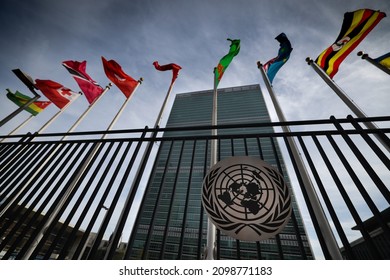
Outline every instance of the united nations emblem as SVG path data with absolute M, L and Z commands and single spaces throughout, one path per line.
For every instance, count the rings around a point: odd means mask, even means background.
M 215 226 L 228 235 L 237 239 L 249 241 L 259 241 L 273 237 L 281 231 L 289 220 L 291 213 L 291 195 L 282 175 L 273 167 L 265 162 L 257 158 L 244 156 L 242 157 L 233 157 L 225 159 L 219 162 L 212 167 L 206 176 L 203 182 L 202 199 L 202 203 L 209 217 Z

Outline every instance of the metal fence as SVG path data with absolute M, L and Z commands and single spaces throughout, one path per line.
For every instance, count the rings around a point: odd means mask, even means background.
M 302 197 L 309 216 L 324 257 L 331 258 L 326 242 L 309 200 L 287 138 L 293 138 L 298 147 L 314 185 L 319 199 L 332 227 L 333 232 L 343 257 L 347 259 L 390 259 L 389 203 L 390 164 L 388 151 L 383 145 L 390 146 L 390 141 L 386 134 L 390 133 L 390 117 L 359 119 L 349 116 L 344 119 L 331 118 L 323 120 L 212 126 L 121 130 L 111 131 L 76 132 L 66 134 L 56 133 L 1 136 L 4 140 L 0 145 L 0 258 L 5 259 L 107 259 L 118 258 L 118 252 L 126 251 L 139 199 L 150 174 L 150 167 L 155 160 L 156 146 L 163 143 L 202 141 L 237 139 L 245 141 L 268 139 L 279 142 L 294 188 Z M 257 128 L 273 127 L 276 132 L 240 134 L 228 133 L 236 128 Z M 162 137 L 164 131 L 185 131 L 188 136 Z M 209 131 L 213 128 L 227 131 L 216 136 L 202 135 L 198 131 Z M 363 129 L 363 122 L 376 122 L 381 129 Z M 288 125 L 292 130 L 288 133 L 280 132 L 280 127 Z M 124 258 L 127 254 L 119 254 L 119 258 Z M 380 138 L 380 143 L 374 135 Z

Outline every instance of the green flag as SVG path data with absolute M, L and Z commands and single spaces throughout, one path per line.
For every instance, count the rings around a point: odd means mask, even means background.
M 231 62 L 234 57 L 239 53 L 240 47 L 240 40 L 236 39 L 237 40 L 226 39 L 231 42 L 229 53 L 226 55 L 220 60 L 215 72 L 216 86 L 217 87 L 224 73 L 224 72 Z

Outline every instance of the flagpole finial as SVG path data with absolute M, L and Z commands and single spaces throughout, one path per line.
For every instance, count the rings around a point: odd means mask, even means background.
M 143 81 L 143 78 L 141 76 L 138 81 L 141 85 Z
M 257 61 L 257 66 L 259 69 L 263 66 L 261 62 L 259 61 Z
M 308 64 L 308 65 L 312 65 L 310 64 L 314 61 L 309 57 L 308 58 L 307 56 L 306 61 Z

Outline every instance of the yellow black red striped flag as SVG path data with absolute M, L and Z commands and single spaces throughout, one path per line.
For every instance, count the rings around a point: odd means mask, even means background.
M 380 21 L 386 14 L 382 12 L 368 9 L 362 9 L 352 12 L 348 12 L 344 14 L 344 18 L 341 30 L 335 42 L 318 56 L 315 62 L 332 78 L 336 74 L 341 63 L 356 47 Z

